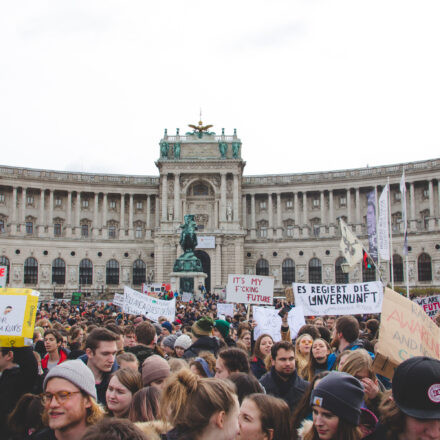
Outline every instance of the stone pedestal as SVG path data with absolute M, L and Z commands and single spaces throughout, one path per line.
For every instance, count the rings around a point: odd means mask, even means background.
M 182 290 L 180 286 L 181 286 L 181 279 L 189 279 L 193 281 L 193 292 L 196 299 L 202 299 L 202 294 L 198 287 L 201 285 L 205 286 L 205 279 L 207 278 L 207 274 L 202 272 L 172 272 L 169 274 L 171 283 L 171 290 L 179 292 Z

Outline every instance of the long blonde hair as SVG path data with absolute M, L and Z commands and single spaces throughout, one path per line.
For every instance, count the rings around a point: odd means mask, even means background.
M 295 346 L 295 361 L 297 373 L 301 378 L 306 379 L 308 375 L 308 365 L 310 356 L 305 356 L 301 353 L 300 348 L 300 344 L 301 340 L 307 337 L 311 338 L 313 344 L 313 338 L 309 333 L 304 333 L 296 339 Z

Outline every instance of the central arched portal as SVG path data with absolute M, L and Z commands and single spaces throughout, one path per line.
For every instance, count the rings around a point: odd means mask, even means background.
M 200 260 L 202 264 L 203 272 L 207 274 L 207 278 L 205 280 L 205 287 L 208 293 L 209 291 L 210 293 L 210 278 L 211 264 L 209 255 L 205 251 L 199 250 L 195 250 L 194 253 Z

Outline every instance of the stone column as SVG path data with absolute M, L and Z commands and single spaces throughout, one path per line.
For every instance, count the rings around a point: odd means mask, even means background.
M 347 212 L 347 222 L 350 226 L 353 222 L 352 220 L 352 216 L 351 212 L 352 210 L 351 197 L 351 191 L 349 188 L 346 192 L 346 196 Z
M 80 232 L 81 228 L 80 224 L 81 208 L 81 194 L 79 190 L 77 193 L 76 201 L 75 218 L 75 230 L 76 228 L 75 234 L 77 238 L 81 236 Z
M 151 195 L 147 195 L 146 208 L 146 238 L 150 238 L 151 236 Z
M 437 218 L 439 218 L 440 220 L 440 179 L 438 179 L 437 182 L 438 199 L 438 213 Z M 440 224 L 439 225 L 440 227 Z
M 220 238 L 216 237 L 215 261 L 216 275 L 215 286 L 222 286 L 222 261 L 221 257 L 222 253 L 221 248 L 222 247 Z
M 48 216 L 49 218 L 45 220 L 48 226 L 49 236 L 50 237 L 54 236 L 53 235 L 53 216 L 54 196 L 54 192 L 53 190 L 49 190 L 49 211 Z
M 168 197 L 168 181 L 167 174 L 162 175 L 162 221 L 167 221 L 167 217 L 168 203 L 167 199 Z
M 214 228 L 217 229 L 219 228 L 219 200 L 217 199 L 215 199 L 214 206 Z
M 67 196 L 66 217 L 66 237 L 71 237 L 72 233 L 72 193 L 71 191 L 67 191 Z
M 155 195 L 155 228 L 159 228 L 160 224 L 160 211 L 159 213 L 160 205 L 159 196 L 157 195 Z
M 11 222 L 11 235 L 16 235 L 17 231 L 17 187 L 13 187 L 12 190 L 11 203 L 12 207 Z
M 281 193 L 277 193 L 277 226 L 276 224 L 277 230 L 277 236 L 278 238 L 282 238 L 283 227 L 282 222 L 282 212 L 281 197 Z
M 120 216 L 119 235 L 119 239 L 125 239 L 125 194 L 123 193 L 121 194 L 120 203 Z
M 273 238 L 273 204 L 272 193 L 270 193 L 267 195 L 268 205 L 268 224 L 269 222 L 268 231 L 268 238 Z
M 429 219 L 429 230 L 432 231 L 435 229 L 435 220 L 434 199 L 433 180 L 429 180 L 428 184 L 429 192 L 429 212 L 430 210 Z
M 108 193 L 104 193 L 103 196 L 102 216 L 102 226 L 101 224 L 103 231 L 106 229 L 107 229 L 107 222 L 108 202 Z M 102 234 L 104 237 L 104 232 Z
M 129 196 L 129 223 L 128 227 L 129 233 L 129 238 L 132 239 L 134 238 L 134 232 L 133 234 L 134 227 L 133 223 L 134 207 L 134 196 L 135 195 L 131 194 Z
M 307 202 L 307 194 L 304 190 L 303 195 L 303 225 L 306 226 L 308 225 L 308 216 L 307 207 L 308 209 Z
M 328 220 L 329 226 L 329 235 L 334 237 L 335 233 L 335 227 L 334 208 L 334 197 L 333 190 L 329 190 L 329 216 Z
M 356 232 L 357 234 L 361 234 L 362 232 L 362 226 L 360 210 L 360 188 L 356 188 L 355 192 L 356 214 Z
M 255 211 L 256 207 L 255 198 L 255 194 L 251 194 L 251 238 L 256 238 L 256 213 Z
M 92 234 L 94 238 L 98 237 L 99 233 L 99 222 L 98 218 L 99 204 L 99 193 L 95 193 L 94 196 L 94 210 L 93 219 Z
M 238 177 L 240 177 L 236 174 L 234 174 L 233 177 L 233 221 L 238 223 L 239 219 L 239 184 L 238 186 L 239 181 Z
M 294 238 L 299 238 L 300 228 L 300 220 L 299 203 L 299 199 L 298 194 L 299 193 L 295 192 L 293 193 L 294 197 Z
M 321 236 L 325 234 L 326 232 L 325 203 L 325 195 L 323 190 L 321 190 L 320 193 L 320 213 L 321 217 L 320 234 Z
M 242 227 L 245 229 L 247 229 L 247 202 L 246 195 L 243 195 L 242 198 Z
M 417 229 L 417 220 L 415 214 L 415 199 L 414 182 L 410 182 L 410 230 L 412 231 L 416 231 Z
M 221 175 L 221 181 L 220 202 L 220 222 L 225 222 L 226 220 L 226 173 L 222 172 Z
M 181 218 L 180 213 L 180 208 L 181 204 L 180 199 L 180 174 L 175 172 L 174 177 L 174 220 L 178 222 L 180 222 Z
M 22 194 L 21 211 L 21 217 L 20 222 L 23 226 L 25 228 L 25 222 L 26 214 L 25 216 L 26 210 L 26 198 L 27 188 L 26 190 L 23 186 L 22 190 Z M 23 232 L 23 229 L 21 232 L 25 233 L 25 229 Z
M 45 208 L 45 191 L 44 189 L 40 189 L 40 196 L 39 217 L 38 234 L 39 238 L 44 236 L 45 226 L 44 216 Z

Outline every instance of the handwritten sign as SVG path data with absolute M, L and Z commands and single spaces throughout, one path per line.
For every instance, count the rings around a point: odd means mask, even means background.
M 434 319 L 437 314 L 440 313 L 440 295 L 433 295 L 435 296 L 425 297 L 416 297 L 413 301 L 420 305 L 431 319 Z
M 5 288 L 6 286 L 7 274 L 7 270 L 8 270 L 7 266 L 0 266 L 0 288 Z
M 272 307 L 253 306 L 253 318 L 257 325 L 254 329 L 254 341 L 262 334 L 269 334 L 275 342 L 281 341 L 281 329 L 282 319 L 278 314 L 279 310 Z
M 116 293 L 114 294 L 114 298 L 112 302 L 112 303 L 117 306 L 122 307 L 124 303 L 124 294 L 120 294 Z
M 182 295 L 182 302 L 188 302 L 192 300 L 193 296 L 194 295 L 190 292 L 183 292 Z
M 148 295 L 145 295 L 126 286 L 124 286 L 124 302 L 122 307 L 124 312 L 128 314 L 143 315 L 152 321 L 157 322 L 160 316 L 165 316 L 168 321 L 174 321 L 175 317 L 175 310 L 176 302 L 175 298 L 169 301 L 157 299 Z
M 302 306 L 298 306 L 291 309 L 288 314 L 288 323 L 290 331 L 290 335 L 291 339 L 295 339 L 301 327 L 306 324 L 304 316 L 304 312 Z
M 226 301 L 234 303 L 256 304 L 260 304 L 272 306 L 273 304 L 273 295 L 274 279 L 270 277 L 254 275 L 236 275 L 230 274 L 228 277 L 228 282 L 226 292 Z
M 10 288 L 1 290 L 0 297 L 0 347 L 20 347 L 32 344 L 32 340 L 36 314 L 37 310 L 39 293 L 30 289 L 13 289 Z
M 305 316 L 331 315 L 341 315 L 379 313 L 381 313 L 383 294 L 383 285 L 379 282 L 365 282 L 367 283 L 330 285 L 320 284 L 310 284 L 292 283 L 295 299 L 295 305 L 303 307 Z
M 427 356 L 440 359 L 440 330 L 419 305 L 386 287 L 384 296 L 378 342 L 375 347 L 376 355 L 373 367 L 376 372 L 391 379 L 394 373 L 394 369 L 403 361 L 414 356 Z
M 219 318 L 222 316 L 226 317 L 227 316 L 233 317 L 234 313 L 234 305 L 229 303 L 218 303 L 217 306 L 217 317 Z

